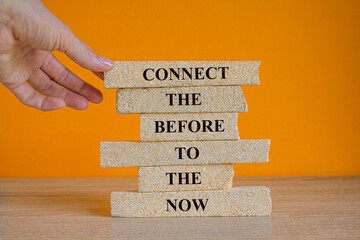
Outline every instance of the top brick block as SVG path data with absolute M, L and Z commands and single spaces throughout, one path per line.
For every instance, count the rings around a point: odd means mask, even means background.
M 242 85 L 259 85 L 259 79 L 258 72 L 261 61 L 122 61 L 116 62 L 113 70 L 104 73 L 104 84 L 105 88 L 129 88 L 168 87 L 191 86 L 213 86 Z

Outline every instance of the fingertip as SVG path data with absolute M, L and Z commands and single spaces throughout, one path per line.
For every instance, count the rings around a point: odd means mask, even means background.
M 86 110 L 88 107 L 88 100 L 83 96 L 81 96 L 73 92 L 69 91 L 65 98 L 65 101 L 67 106 L 76 110 Z
M 86 110 L 88 107 L 88 101 L 84 98 L 82 99 L 77 100 L 79 101 L 74 101 L 71 107 L 77 110 Z
M 96 53 L 94 53 L 94 57 L 95 57 L 92 62 L 92 66 L 90 66 L 86 68 L 94 72 L 104 72 L 112 70 L 114 67 L 114 62 L 109 59 L 96 55 Z
M 114 66 L 114 62 L 112 60 L 99 56 L 99 62 L 105 67 L 109 70 L 111 70 Z
M 103 100 L 103 96 L 102 92 L 97 89 L 96 89 L 97 91 L 89 96 L 88 100 L 93 103 L 98 104 L 102 102 Z
M 79 90 L 79 94 L 86 98 L 86 99 L 92 103 L 98 104 L 96 103 L 101 103 L 103 99 L 103 95 L 101 91 L 98 89 L 87 83 L 85 83 L 82 88 L 80 92 Z
M 92 55 L 88 60 L 87 58 L 87 63 L 83 64 L 80 64 L 80 62 L 77 62 L 79 65 L 85 68 L 94 72 L 104 72 L 112 70 L 115 67 L 114 62 L 106 58 L 99 56 L 95 53 L 92 53 Z
M 80 101 L 77 102 L 77 103 L 72 106 L 72 108 L 73 108 L 77 110 L 86 110 L 88 107 L 88 101 L 84 100 Z
M 70 30 L 70 43 L 59 49 L 59 50 L 63 52 L 75 62 L 82 67 L 92 71 L 100 72 L 109 71 L 115 66 L 114 62 L 109 59 L 100 56 L 93 51 L 90 47 L 80 40 L 73 35 Z
M 52 97 L 46 97 L 41 107 L 41 110 L 45 111 L 49 111 L 61 109 L 66 107 L 66 104 L 64 100 L 60 98 Z

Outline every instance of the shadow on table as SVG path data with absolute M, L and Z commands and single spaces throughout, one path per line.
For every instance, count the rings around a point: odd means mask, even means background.
M 149 239 L 170 238 L 193 238 L 214 238 L 237 239 L 245 237 L 265 238 L 271 236 L 272 230 L 271 217 L 197 217 L 195 218 L 112 218 L 111 236 L 115 238 L 125 238 L 129 237 L 134 238 L 145 238 Z
M 74 214 L 77 216 L 94 216 L 111 217 L 110 202 L 110 194 L 101 195 L 94 193 L 83 193 L 65 192 L 57 193 L 51 192 L 47 193 L 37 192 L 36 193 L 26 194 L 27 193 L 17 194 L 15 197 L 18 199 L 22 199 L 20 203 L 27 206 L 31 206 L 31 209 L 35 212 L 45 213 L 48 212 L 56 213 L 61 215 L 66 214 Z M 11 204 L 15 204 L 18 202 L 14 202 Z M 15 207 L 21 207 L 16 205 L 15 205 Z

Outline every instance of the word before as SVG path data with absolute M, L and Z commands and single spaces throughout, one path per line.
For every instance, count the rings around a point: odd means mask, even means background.
M 198 158 L 198 157 L 200 153 L 198 149 L 199 148 L 193 147 L 191 147 L 187 149 L 186 147 L 175 147 L 175 151 L 178 150 L 179 154 L 178 160 L 179 159 L 183 159 L 183 152 L 185 152 L 185 155 L 190 159 L 194 159 Z M 195 151 L 192 151 L 193 150 Z
M 186 184 L 184 185 L 193 184 L 201 184 L 201 180 L 199 178 L 201 177 L 201 173 L 199 172 L 180 172 L 178 173 L 172 172 L 164 174 L 167 176 L 169 176 L 169 181 L 168 185 L 174 185 L 174 180 L 175 180 L 177 185 L 181 185 Z M 175 177 L 177 176 L 178 178 Z M 184 181 L 186 182 L 183 182 Z
M 211 67 L 207 68 L 201 67 L 196 67 L 194 68 L 168 68 L 170 69 L 160 68 L 159 69 L 149 68 L 145 69 L 143 73 L 143 78 L 148 81 L 159 80 L 159 81 L 170 80 L 201 80 L 208 79 L 213 80 L 218 78 L 223 79 L 227 79 L 227 70 L 229 70 L 229 67 Z
M 187 106 L 192 105 L 201 105 L 201 101 L 200 100 L 201 94 L 199 93 L 178 93 L 180 94 L 172 93 L 168 93 L 170 94 L 165 94 L 167 98 L 168 96 L 169 98 L 169 106 L 174 106 L 174 101 L 176 102 L 175 105 L 183 106 L 183 105 Z
M 191 201 L 187 199 L 183 199 L 178 202 L 177 199 L 174 199 L 174 201 L 171 201 L 171 199 L 166 199 L 167 205 L 167 211 L 171 211 L 169 210 L 169 206 L 175 211 L 177 211 L 177 207 L 182 211 L 188 211 L 194 206 L 197 212 L 201 208 L 202 211 L 204 211 L 206 207 L 207 203 L 209 199 L 204 199 L 206 200 L 205 203 L 203 199 L 192 199 L 192 203 Z
M 224 124 L 224 120 L 193 120 L 189 121 L 185 120 L 179 120 L 175 121 L 169 120 L 167 121 L 155 121 L 155 133 L 174 133 L 178 132 L 181 133 L 187 131 L 187 130 L 194 133 L 199 132 L 224 132 L 225 130 Z

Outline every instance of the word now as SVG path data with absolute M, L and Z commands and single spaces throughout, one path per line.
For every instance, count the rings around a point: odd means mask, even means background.
M 169 199 L 166 199 L 167 205 L 167 210 L 165 211 L 171 211 L 169 210 L 169 206 L 175 211 L 177 211 L 177 207 L 182 211 L 188 211 L 194 206 L 197 212 L 200 208 L 204 211 L 206 207 L 207 203 L 209 199 L 204 199 L 206 200 L 205 203 L 203 199 L 192 199 L 192 203 L 191 201 L 187 199 L 183 199 L 178 202 L 177 203 L 177 199 L 173 199 L 175 200 L 173 201 Z
M 187 131 L 187 130 L 194 133 L 199 132 L 224 132 L 225 130 L 224 124 L 224 120 L 193 120 L 189 121 L 185 120 L 180 120 L 174 121 L 170 120 L 168 121 L 155 121 L 155 133 L 174 133 L 178 132 L 181 133 Z
M 143 78 L 148 81 L 159 80 L 159 81 L 170 80 L 200 80 L 208 79 L 212 80 L 218 78 L 218 75 L 222 80 L 227 78 L 226 74 L 230 67 L 210 67 L 206 68 L 202 67 L 195 67 L 193 68 L 168 68 L 170 69 L 160 68 L 156 69 L 152 68 L 148 68 L 144 70 L 143 74 Z

